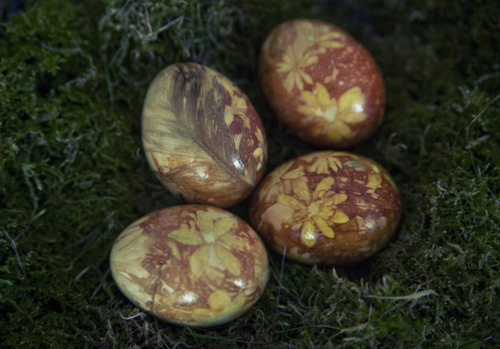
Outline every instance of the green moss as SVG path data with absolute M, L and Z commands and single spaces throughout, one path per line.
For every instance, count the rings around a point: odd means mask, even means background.
M 25 10 L 0 25 L 0 317 L 0 337 L 5 347 L 220 347 L 260 346 L 265 347 L 497 347 L 500 343 L 499 259 L 500 191 L 500 70 L 498 23 L 500 4 L 483 1 L 312 1 L 156 1 L 94 0 L 78 1 L 47 0 L 25 2 Z M 281 256 L 271 255 L 273 275 L 262 299 L 246 314 L 228 325 L 213 329 L 185 329 L 164 324 L 134 307 L 116 288 L 109 273 L 108 254 L 115 237 L 133 220 L 158 208 L 181 203 L 181 198 L 168 194 L 149 171 L 141 149 L 139 117 L 144 96 L 151 80 L 165 65 L 179 61 L 194 61 L 209 65 L 230 77 L 248 94 L 260 114 L 269 133 L 269 170 L 291 157 L 314 150 L 294 138 L 275 119 L 263 99 L 256 77 L 256 63 L 260 45 L 271 28 L 280 22 L 297 16 L 323 19 L 348 30 L 372 52 L 384 74 L 387 90 L 387 109 L 384 122 L 375 138 L 353 150 L 375 159 L 388 168 L 402 192 L 404 204 L 403 220 L 397 236 L 383 251 L 370 260 L 353 267 L 334 270 L 306 267 L 281 260 Z M 244 215 L 245 203 L 232 210 Z

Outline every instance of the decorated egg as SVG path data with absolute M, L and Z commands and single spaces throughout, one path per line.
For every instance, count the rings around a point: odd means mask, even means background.
M 268 245 L 275 251 L 281 254 L 285 253 L 288 258 L 306 264 L 316 264 L 322 266 L 342 266 L 359 262 L 376 253 L 389 241 L 395 232 L 401 217 L 401 204 L 399 191 L 387 171 L 375 162 L 365 157 L 344 152 L 322 151 L 299 157 L 282 165 L 265 177 L 252 197 L 249 212 L 250 222 Z
M 380 70 L 370 53 L 350 35 L 335 26 L 320 21 L 299 19 L 286 22 L 273 29 L 265 41 L 261 50 L 259 65 L 259 74 L 263 92 L 270 106 L 279 119 L 290 128 L 293 133 L 305 142 L 321 148 L 346 149 L 357 145 L 371 137 L 375 132 L 382 120 L 385 106 L 385 89 Z
M 247 311 L 261 296 L 268 280 L 268 261 L 265 248 L 259 237 L 248 224 L 236 216 L 222 209 L 203 205 L 182 205 L 159 210 L 147 215 L 128 226 L 117 238 L 112 248 L 110 259 L 112 276 L 119 288 L 128 299 L 137 306 L 163 320 L 175 324 L 193 326 L 211 326 L 226 323 Z
M 256 111 L 249 100 L 241 90 L 221 74 L 207 67 L 192 63 L 180 63 L 169 66 L 159 73 L 150 86 L 145 100 L 142 117 L 142 139 L 146 157 L 150 166 L 164 186 L 174 193 L 181 193 L 186 201 L 222 207 L 228 207 L 237 203 L 249 195 L 263 174 L 267 155 L 267 144 L 262 123 Z

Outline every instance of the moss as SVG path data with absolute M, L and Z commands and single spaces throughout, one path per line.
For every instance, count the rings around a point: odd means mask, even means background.
M 25 1 L 22 12 L 10 15 L 0 26 L 0 269 L 0 335 L 6 347 L 220 347 L 290 347 L 497 347 L 500 343 L 499 293 L 500 157 L 500 71 L 498 24 L 500 5 L 490 1 L 324 1 L 154 1 L 96 0 L 74 1 Z M 118 290 L 109 275 L 108 254 L 114 239 L 130 222 L 155 209 L 182 202 L 162 188 L 147 167 L 141 148 L 139 115 L 149 82 L 165 65 L 178 61 L 194 61 L 209 65 L 233 79 L 250 97 L 268 129 L 270 157 L 268 171 L 289 158 L 314 150 L 294 138 L 275 119 L 263 99 L 256 77 L 256 63 L 260 45 L 271 28 L 280 22 L 297 16 L 324 19 L 348 30 L 372 52 L 385 76 L 388 100 L 385 120 L 375 138 L 353 150 L 377 160 L 390 170 L 404 198 L 404 217 L 397 237 L 375 257 L 357 266 L 335 270 L 305 267 L 289 262 L 282 264 L 281 256 L 271 255 L 273 276 L 263 297 L 250 312 L 226 326 L 210 329 L 185 329 L 164 324 L 131 305 Z M 232 210 L 243 215 L 245 203 Z

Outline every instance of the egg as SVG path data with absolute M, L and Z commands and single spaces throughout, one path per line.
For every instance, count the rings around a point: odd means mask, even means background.
M 164 321 L 180 325 L 205 327 L 223 324 L 243 314 L 259 299 L 263 292 L 269 277 L 268 261 L 265 248 L 259 237 L 246 222 L 231 213 L 219 208 L 202 205 L 192 204 L 171 207 L 156 211 L 145 216 L 128 226 L 116 239 L 110 254 L 111 273 L 120 290 L 133 304 Z
M 325 149 L 349 149 L 371 138 L 382 121 L 385 105 L 385 89 L 381 72 L 371 54 L 349 34 L 334 25 L 316 20 L 298 19 L 285 22 L 273 29 L 262 46 L 259 61 L 259 76 L 263 92 L 271 108 L 279 119 L 298 137 L 308 144 Z
M 340 151 L 320 151 L 290 160 L 270 173 L 261 183 L 253 195 L 249 206 L 249 218 L 252 225 L 270 248 L 292 260 L 305 264 L 315 264 L 328 267 L 343 266 L 359 262 L 373 255 L 387 244 L 396 231 L 401 215 L 401 201 L 399 191 L 387 171 L 374 161 L 362 156 Z
M 206 204 L 221 207 L 229 207 L 239 202 L 249 195 L 263 175 L 267 156 L 267 143 L 261 119 L 247 96 L 227 78 L 218 72 L 202 65 L 191 63 L 178 63 L 169 66 L 159 73 L 149 87 L 145 100 L 142 115 L 142 139 L 145 155 L 150 166 L 163 185 L 173 193 L 180 193 L 187 202 Z

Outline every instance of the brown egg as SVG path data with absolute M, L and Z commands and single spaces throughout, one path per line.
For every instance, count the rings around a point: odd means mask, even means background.
M 385 90 L 380 70 L 369 52 L 347 33 L 332 25 L 315 20 L 305 20 L 301 19 L 286 22 L 276 27 L 267 37 L 261 51 L 259 65 L 259 75 L 264 94 L 274 112 L 282 122 L 288 126 L 294 134 L 307 143 L 323 148 L 344 149 L 356 146 L 373 135 L 381 122 L 385 106 Z
M 138 220 L 126 228 L 116 240 L 112 248 L 110 259 L 112 275 L 117 285 L 129 300 L 137 306 L 165 321 L 176 324 L 194 326 L 211 326 L 225 323 L 239 316 L 249 309 L 259 298 L 263 292 L 269 277 L 268 262 L 265 248 L 261 240 L 248 224 L 236 216 L 222 209 L 201 205 L 181 205 L 153 212 Z
M 267 156 L 267 144 L 262 123 L 256 111 L 249 100 L 241 90 L 221 74 L 207 67 L 192 63 L 180 63 L 169 66 L 158 74 L 149 88 L 144 105 L 142 119 L 142 137 L 145 153 L 150 166 L 165 187 L 174 193 L 180 193 L 189 202 L 202 203 L 222 207 L 228 207 L 237 203 L 249 195 L 262 176 Z
M 267 244 L 275 251 L 281 254 L 285 252 L 288 258 L 306 264 L 317 264 L 323 266 L 341 266 L 359 262 L 379 251 L 393 236 L 400 220 L 401 212 L 400 194 L 389 174 L 379 165 L 368 158 L 344 152 L 322 151 L 299 157 L 284 164 L 275 170 L 262 181 L 251 200 L 249 214 L 251 223 Z

